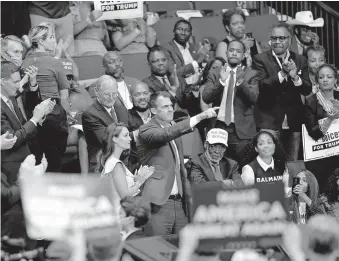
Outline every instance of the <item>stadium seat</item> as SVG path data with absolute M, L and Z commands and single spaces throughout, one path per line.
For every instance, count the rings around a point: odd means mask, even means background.
M 280 24 L 276 15 L 261 15 L 259 16 L 250 16 L 246 18 L 246 32 L 251 32 L 253 33 L 253 37 L 260 43 L 267 43 L 268 41 L 270 31 L 273 25 Z
M 158 23 L 153 26 L 157 34 L 157 38 L 160 43 L 160 45 L 163 45 L 173 39 L 173 29 L 176 22 L 182 18 L 174 17 L 168 17 L 166 18 L 160 19 Z
M 196 1 L 195 3 L 194 1 L 195 9 L 198 10 L 218 10 L 235 8 L 237 5 L 236 6 L 236 1 Z
M 150 76 L 151 72 L 150 73 L 150 68 L 147 61 L 147 54 L 145 53 L 138 53 L 136 54 L 125 54 L 121 55 L 123 61 L 124 75 L 128 76 L 141 80 L 149 76 Z
M 164 12 L 182 10 L 188 10 L 192 9 L 191 5 L 189 1 L 148 1 L 150 2 L 146 2 L 148 7 L 149 8 L 147 8 L 149 12 Z
M 183 147 L 184 155 L 186 158 L 188 156 L 192 158 L 198 155 L 199 154 L 204 152 L 204 148 L 199 131 L 195 128 L 193 132 L 188 133 L 182 136 Z
M 94 79 L 98 78 L 103 75 L 105 71 L 103 66 L 102 63 L 102 57 L 98 55 L 93 55 L 91 56 L 73 57 L 74 60 L 78 67 L 79 71 L 79 80 L 85 80 Z
M 209 16 L 211 17 L 193 18 L 192 17 L 191 22 L 193 29 L 192 35 L 193 37 L 193 41 L 196 43 L 202 42 L 205 38 L 209 39 L 209 40 L 213 47 L 213 49 L 215 49 L 217 43 L 226 37 L 226 32 L 224 27 L 222 23 L 222 18 L 219 16 Z

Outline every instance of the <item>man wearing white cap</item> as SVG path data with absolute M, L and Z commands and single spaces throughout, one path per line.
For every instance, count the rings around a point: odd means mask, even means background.
M 187 174 L 192 184 L 200 184 L 210 182 L 218 182 L 223 188 L 227 187 L 242 186 L 243 184 L 241 177 L 238 171 L 238 163 L 231 159 L 224 157 L 224 155 L 228 145 L 228 134 L 225 130 L 218 128 L 213 128 L 208 132 L 205 143 L 205 153 L 198 155 L 192 160 L 190 168 L 190 173 Z
M 290 20 L 285 23 L 289 24 L 289 25 L 293 26 L 295 36 L 293 37 L 290 49 L 295 52 L 302 55 L 306 55 L 306 49 L 311 46 L 319 46 L 319 38 L 317 34 L 310 29 L 318 27 L 324 27 L 324 18 L 319 18 L 314 21 L 313 15 L 311 11 L 300 11 L 302 12 L 297 12 L 294 20 Z

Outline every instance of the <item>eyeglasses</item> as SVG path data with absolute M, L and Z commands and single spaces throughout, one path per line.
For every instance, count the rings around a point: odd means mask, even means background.
M 272 42 L 275 42 L 279 39 L 280 42 L 282 42 L 289 38 L 289 36 L 271 36 L 270 39 Z
M 167 58 L 160 58 L 162 59 L 158 59 L 154 61 L 151 61 L 152 64 L 155 65 L 159 64 L 160 62 L 164 63 L 169 59 Z

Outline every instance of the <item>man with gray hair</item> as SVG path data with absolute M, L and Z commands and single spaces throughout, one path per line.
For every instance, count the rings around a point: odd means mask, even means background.
M 96 156 L 98 152 L 101 148 L 101 139 L 107 126 L 115 122 L 121 122 L 121 115 L 119 114 L 120 108 L 117 108 L 118 104 L 115 103 L 118 96 L 118 86 L 116 80 L 112 77 L 108 75 L 103 75 L 97 80 L 95 90 L 97 98 L 91 106 L 83 113 L 82 118 L 83 129 L 85 134 L 86 141 L 88 145 L 89 165 L 89 173 L 94 172 L 97 162 Z

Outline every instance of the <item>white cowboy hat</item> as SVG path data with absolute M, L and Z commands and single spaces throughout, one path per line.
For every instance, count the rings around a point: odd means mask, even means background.
M 295 18 L 294 20 L 288 20 L 286 23 L 290 25 L 302 25 L 312 27 L 323 27 L 324 25 L 324 20 L 323 18 L 319 18 L 315 20 L 314 21 L 313 15 L 311 11 L 302 11 L 296 13 Z

